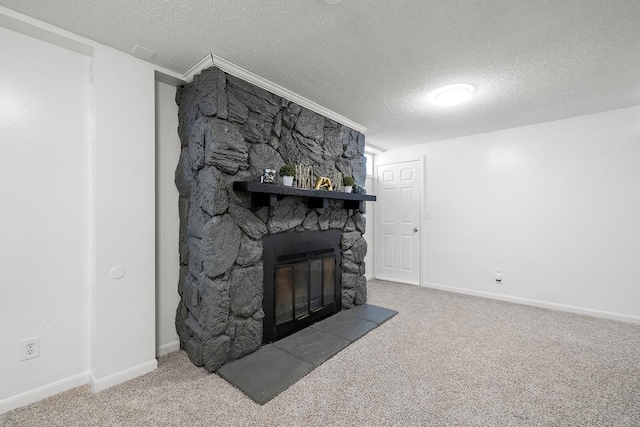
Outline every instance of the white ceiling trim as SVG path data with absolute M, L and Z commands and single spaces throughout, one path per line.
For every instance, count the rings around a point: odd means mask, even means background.
M 192 81 L 194 76 L 203 70 L 215 66 L 229 74 L 244 80 L 270 92 L 283 97 L 286 99 L 344 125 L 352 129 L 362 133 L 366 132 L 367 128 L 355 122 L 306 98 L 249 71 L 225 59 L 213 54 L 209 54 L 184 73 L 183 79 L 188 82 Z
M 202 71 L 211 67 L 214 65 L 213 59 L 212 55 L 207 55 L 202 59 L 195 64 L 188 70 L 183 74 L 183 79 L 188 83 L 192 82 L 194 76 Z
M 180 78 L 162 72 L 158 70 L 155 70 L 155 81 L 160 82 L 176 87 L 186 84 L 187 82 Z
M 112 48 L 52 25 L 31 17 L 0 6 L 0 26 L 19 33 L 83 55 L 92 58 L 94 57 L 96 47 L 102 46 L 108 49 Z M 175 86 L 181 85 L 185 83 L 181 78 L 180 74 L 145 61 L 153 67 L 156 75 L 156 80 Z
M 385 150 L 377 146 L 369 144 L 365 142 L 365 153 L 374 155 L 383 153 Z
M 20 14 L 4 7 L 0 6 L 0 26 L 8 29 L 28 36 L 75 52 L 85 56 L 92 57 L 94 53 L 94 47 L 80 39 L 82 38 L 73 34 L 25 15 Z

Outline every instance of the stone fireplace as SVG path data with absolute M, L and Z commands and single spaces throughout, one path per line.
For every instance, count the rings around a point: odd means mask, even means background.
M 179 191 L 180 233 L 180 277 L 178 288 L 181 299 L 175 319 L 181 345 L 195 365 L 214 371 L 226 363 L 256 351 L 261 345 L 288 333 L 289 323 L 299 319 L 303 324 L 315 321 L 313 315 L 320 317 L 367 302 L 364 258 L 366 253 L 364 203 L 359 208 L 340 200 L 327 200 L 322 207 L 315 207 L 299 196 L 282 196 L 272 205 L 259 207 L 251 203 L 251 194 L 234 189 L 234 182 L 257 181 L 265 168 L 278 169 L 286 163 L 312 166 L 316 175 L 333 176 L 337 173 L 354 177 L 358 185 L 365 185 L 364 135 L 285 99 L 223 72 L 216 68 L 211 68 L 194 77 L 192 82 L 178 89 L 176 100 L 179 106 L 179 133 L 182 149 L 176 173 L 176 185 Z M 298 255 L 285 251 L 274 255 L 270 248 L 284 236 L 291 239 L 288 247 L 320 240 L 323 232 L 331 234 L 336 242 L 333 271 L 324 248 L 304 249 Z M 282 278 L 279 290 L 264 292 L 265 265 Z M 270 299 L 279 292 L 282 300 L 278 309 Z M 308 281 L 306 291 L 300 290 L 304 280 Z M 283 308 L 288 297 L 293 306 Z M 271 265 L 279 256 L 282 263 Z

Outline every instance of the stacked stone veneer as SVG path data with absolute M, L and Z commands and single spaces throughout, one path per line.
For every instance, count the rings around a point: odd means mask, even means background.
M 366 303 L 365 257 L 367 245 L 363 237 L 366 222 L 362 210 L 344 210 L 342 201 L 332 201 L 326 209 L 310 209 L 302 197 L 285 197 L 274 207 L 251 208 L 249 194 L 232 190 L 234 181 L 258 180 L 264 168 L 278 169 L 286 163 L 312 165 L 317 175 L 332 176 L 335 172 L 354 177 L 358 185 L 365 185 L 364 135 L 285 99 L 225 73 L 215 67 L 198 74 L 192 82 L 177 90 L 176 101 L 179 106 L 179 132 L 182 148 L 175 181 L 179 191 L 180 233 L 180 277 L 178 288 L 181 299 L 177 312 L 176 325 L 181 344 L 194 364 L 215 371 L 225 363 L 255 351 L 261 346 L 263 318 L 262 301 L 263 290 L 262 239 L 264 235 L 292 231 L 342 229 L 342 308 Z

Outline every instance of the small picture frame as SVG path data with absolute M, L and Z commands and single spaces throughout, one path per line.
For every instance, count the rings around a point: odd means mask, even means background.
M 274 169 L 265 169 L 263 170 L 263 174 L 261 177 L 261 182 L 264 183 L 274 184 L 276 179 L 276 170 Z

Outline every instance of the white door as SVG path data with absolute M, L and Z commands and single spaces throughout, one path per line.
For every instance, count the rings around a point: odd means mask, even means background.
M 377 230 L 375 243 L 376 265 L 375 273 L 378 279 L 420 285 L 421 256 L 421 233 L 420 228 L 422 187 L 423 189 L 423 172 L 422 161 L 414 161 L 380 165 L 377 169 L 377 184 L 376 220 Z

